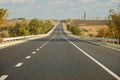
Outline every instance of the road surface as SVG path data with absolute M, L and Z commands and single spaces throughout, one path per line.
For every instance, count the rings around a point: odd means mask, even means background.
M 62 23 L 59 23 L 51 35 L 47 37 L 39 39 L 33 40 L 23 43 L 9 47 L 2 49 L 0 49 L 0 80 L 120 80 L 120 52 L 91 43 L 81 40 L 80 40 L 67 36 L 64 32 Z

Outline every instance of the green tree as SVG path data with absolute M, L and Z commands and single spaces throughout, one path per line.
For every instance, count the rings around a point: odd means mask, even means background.
M 39 19 L 32 19 L 29 24 L 29 28 L 30 26 L 29 30 L 31 35 L 34 35 L 42 33 L 41 32 L 41 27 L 43 24 L 43 22 L 38 20 Z
M 109 12 L 109 16 L 108 25 L 110 29 L 110 34 L 112 38 L 120 38 L 120 5 L 117 9 L 117 11 L 113 10 L 115 9 L 110 9 Z
M 102 37 L 106 38 L 110 37 L 109 30 L 109 28 L 102 28 L 99 30 L 98 31 L 97 37 Z
M 81 37 L 84 33 L 83 32 L 79 27 L 79 26 L 67 25 L 67 29 L 71 32 L 73 33 L 71 34 L 77 35 L 81 35 Z
M 8 30 L 3 30 L 0 34 L 1 37 L 4 38 L 9 37 L 9 33 Z
M 2 19 L 5 19 L 7 16 L 7 9 L 2 8 L 1 10 L 0 8 L 0 25 L 2 25 Z
M 11 31 L 13 36 L 25 36 L 29 35 L 29 27 L 26 21 L 27 20 L 23 20 L 20 22 L 16 23 L 16 25 L 14 27 L 14 29 L 13 27 Z

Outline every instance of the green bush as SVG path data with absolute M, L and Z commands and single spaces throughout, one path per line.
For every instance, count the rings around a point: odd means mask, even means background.
M 73 33 L 71 34 L 77 35 L 81 35 L 82 36 L 83 35 L 83 31 L 81 29 L 80 30 L 78 26 L 68 25 L 67 24 L 67 29 L 71 32 Z
M 7 9 L 1 8 L 0 11 L 0 27 L 2 24 L 2 19 L 5 19 L 7 16 Z
M 47 33 L 52 27 L 53 29 L 53 26 L 51 22 L 49 21 L 47 21 L 43 23 L 44 22 L 37 19 L 32 19 L 29 23 L 25 20 L 22 20 L 22 21 L 15 24 L 15 26 L 11 27 L 5 27 L 0 29 L 1 30 L 0 37 L 15 37 L 20 36 L 35 35 Z
M 17 36 L 25 36 L 29 35 L 29 27 L 26 21 L 27 20 L 22 20 L 21 22 L 17 23 L 16 24 L 11 30 L 10 28 L 10 33 L 12 34 L 10 34 L 12 37 Z
M 9 37 L 9 33 L 8 30 L 3 30 L 0 34 L 1 38 L 4 38 Z
M 35 19 L 31 20 L 31 22 L 29 24 L 29 28 L 30 26 L 29 30 L 32 35 L 35 34 L 33 35 L 39 34 L 43 34 L 49 31 L 53 26 L 49 21 L 45 23 L 44 23 L 41 21 L 37 19 Z

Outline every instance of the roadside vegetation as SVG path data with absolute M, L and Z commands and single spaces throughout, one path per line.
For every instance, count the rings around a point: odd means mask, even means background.
M 4 8 L 0 9 L 0 28 L 2 24 L 3 23 L 2 20 L 7 17 L 7 9 L 2 9 Z M 10 36 L 8 35 L 8 31 L 0 31 L 0 40 L 0 42 L 2 38 L 1 37 L 5 35 L 6 33 L 6 36 Z
M 120 39 L 120 6 L 116 9 L 110 9 L 109 12 L 107 23 L 107 24 L 109 27 L 108 28 L 104 28 L 99 30 L 98 33 L 97 37 L 101 37 L 110 38 Z
M 62 21 L 65 22 L 69 31 L 76 35 L 80 35 L 84 33 L 84 36 L 97 37 L 105 38 L 109 38 L 120 39 L 120 7 L 119 5 L 117 9 L 110 9 L 109 11 L 108 18 L 105 18 L 107 19 L 103 21 L 106 22 L 102 25 L 91 25 L 93 24 L 89 25 L 85 25 L 85 23 L 83 26 L 82 22 L 80 23 L 79 21 L 81 20 L 74 20 L 70 19 L 64 20 Z M 84 21 L 83 21 L 84 23 L 86 22 Z M 80 27 L 80 31 L 79 29 Z M 74 29 L 75 28 L 77 29 Z
M 69 25 L 68 23 L 67 28 L 71 33 L 72 31 L 72 34 L 77 35 L 83 36 L 81 35 L 83 35 L 83 31 L 77 26 Z
M 2 24 L 2 20 L 6 18 L 8 14 L 7 13 L 7 9 L 2 8 L 1 10 L 0 8 L 0 27 Z
M 54 25 L 51 21 L 47 20 L 45 20 L 33 19 L 28 22 L 26 19 L 20 19 L 22 20 L 18 22 L 14 25 L 7 25 L 3 27 L 2 25 L 3 23 L 3 19 L 4 21 L 7 16 L 7 10 L 5 9 L 0 9 L 0 40 L 3 38 L 11 37 L 26 36 L 31 35 L 35 35 L 47 33 L 50 29 L 52 29 Z
M 0 33 L 1 31 L 0 36 L 1 38 L 12 37 L 23 36 L 32 35 L 43 34 L 48 32 L 53 26 L 53 24 L 49 21 L 44 22 L 40 20 L 36 19 L 32 19 L 29 23 L 25 20 L 23 20 L 19 22 L 17 22 L 14 26 L 8 27 L 8 26 L 0 28 Z

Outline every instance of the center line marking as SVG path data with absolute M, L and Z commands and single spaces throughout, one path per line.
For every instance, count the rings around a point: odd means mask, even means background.
M 44 44 L 43 44 L 42 47 L 46 45 Z
M 30 59 L 31 57 L 32 56 L 27 56 L 26 59 Z
M 41 46 L 40 48 L 42 48 Z
M 37 52 L 32 52 L 32 54 L 35 54 Z
M 7 75 L 2 75 L 0 78 L 0 80 L 4 80 L 9 76 Z
M 22 63 L 18 63 L 18 64 L 14 66 L 16 67 L 20 67 L 24 64 Z
M 47 41 L 40 46 L 40 48 L 41 48 L 48 44 L 50 40 L 51 40 L 57 35 L 55 35 L 52 37 Z
M 40 49 L 35 49 L 38 50 Z

